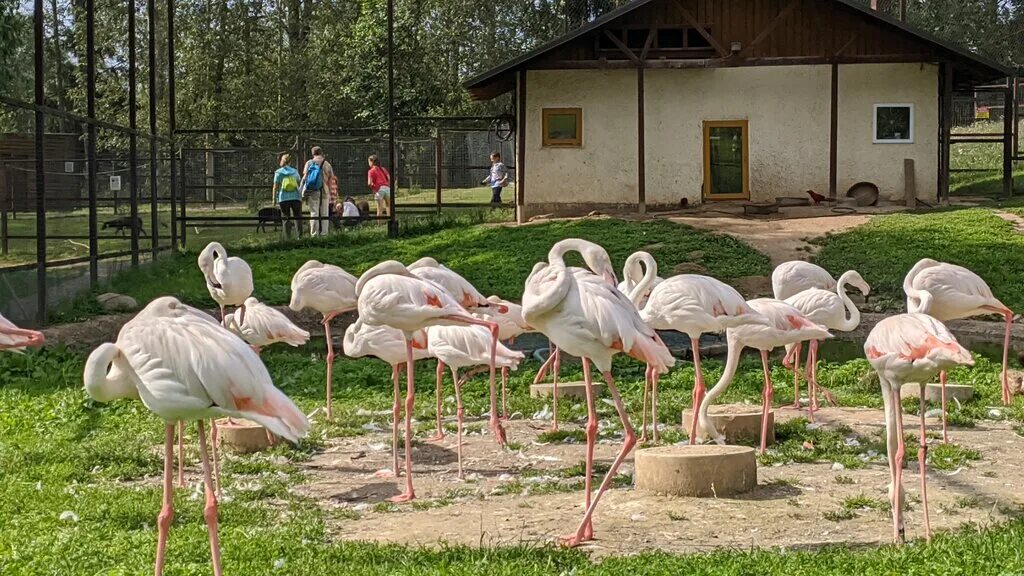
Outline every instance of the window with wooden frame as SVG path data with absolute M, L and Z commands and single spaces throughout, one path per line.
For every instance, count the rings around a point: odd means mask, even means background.
M 542 145 L 546 147 L 582 147 L 583 120 L 582 108 L 542 108 Z
M 749 145 L 747 120 L 719 120 L 703 122 L 704 199 L 711 200 L 749 199 Z
M 914 121 L 914 111 L 913 104 L 904 103 L 900 104 L 875 104 L 873 110 L 873 143 L 913 143 L 914 137 L 913 125 Z

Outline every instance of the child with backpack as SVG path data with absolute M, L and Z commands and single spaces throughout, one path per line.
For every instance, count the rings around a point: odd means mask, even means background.
M 302 204 L 299 184 L 300 176 L 297 170 L 290 165 L 292 158 L 291 154 L 285 153 L 280 156 L 279 164 L 280 168 L 275 171 L 272 194 L 272 201 L 279 204 L 287 237 L 291 238 L 293 225 L 297 232 L 300 239 L 303 235 L 301 220 L 302 216 Z
M 333 168 L 325 159 L 322 147 L 314 146 L 311 150 L 312 157 L 305 165 L 302 178 L 302 196 L 308 201 L 311 216 L 310 227 L 311 236 L 327 235 L 329 231 L 329 224 L 331 196 L 328 184 L 334 176 Z

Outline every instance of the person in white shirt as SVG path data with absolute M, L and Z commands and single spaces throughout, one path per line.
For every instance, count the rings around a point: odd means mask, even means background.
M 351 196 L 346 196 L 342 205 L 342 222 L 345 227 L 352 227 L 358 225 L 362 215 Z

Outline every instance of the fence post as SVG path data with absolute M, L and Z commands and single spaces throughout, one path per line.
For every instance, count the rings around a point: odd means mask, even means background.
M 181 192 L 180 215 L 180 248 L 184 251 L 187 247 L 187 191 L 184 183 L 180 183 L 178 186 Z M 184 166 L 184 157 L 180 149 L 177 153 L 179 160 L 179 165 Z
M 443 146 L 443 142 L 440 129 L 435 129 L 435 180 L 436 210 L 439 215 L 442 209 L 442 182 Z
M 96 84 L 95 27 L 95 9 L 94 0 L 85 0 L 86 18 L 86 85 L 87 117 L 89 121 L 87 125 L 87 146 L 86 150 L 87 176 L 89 251 L 89 273 L 90 287 L 95 288 L 98 283 L 98 256 L 97 187 L 98 170 L 96 164 L 96 149 L 97 129 L 95 123 Z
M 168 131 L 170 152 L 169 157 L 169 167 L 171 243 L 172 248 L 178 246 L 178 227 L 176 199 L 178 191 L 176 153 L 176 89 L 175 66 L 175 39 L 174 22 L 175 4 L 174 0 L 167 0 L 167 36 L 168 80 Z M 184 245 L 183 239 L 181 245 L 183 249 Z
M 128 63 L 129 89 L 128 93 L 129 105 L 129 174 L 130 186 L 129 193 L 131 225 L 131 241 L 130 246 L 132 267 L 137 267 L 139 263 L 139 242 L 140 228 L 135 224 L 139 221 L 138 202 L 138 136 L 137 113 L 137 80 L 136 39 L 136 14 L 137 6 L 135 0 L 128 0 Z
M 45 324 L 47 318 L 46 263 L 47 258 L 46 249 L 45 163 L 45 116 L 41 109 L 45 104 L 45 80 L 44 53 L 45 49 L 44 14 L 43 0 L 34 0 L 33 24 L 34 28 L 34 102 L 36 106 L 35 115 L 35 163 L 36 221 L 37 321 L 39 325 Z
M 148 32 L 149 98 L 150 167 L 151 219 L 151 252 L 153 260 L 157 258 L 158 252 L 159 232 L 157 170 L 157 160 L 158 150 L 156 137 L 157 133 L 157 100 L 152 96 L 156 94 L 156 56 L 155 52 L 156 14 L 155 0 L 148 0 L 147 5 Z
M 0 212 L 0 251 L 4 256 L 8 255 L 9 250 L 8 239 L 8 213 L 5 206 Z

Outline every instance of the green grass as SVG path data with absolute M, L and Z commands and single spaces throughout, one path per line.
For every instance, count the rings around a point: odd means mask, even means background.
M 1024 269 L 1024 235 L 1014 231 L 1013 226 L 986 209 L 970 209 L 919 214 L 897 214 L 877 216 L 864 225 L 847 231 L 827 235 L 816 240 L 822 248 L 814 260 L 837 276 L 847 269 L 858 270 L 872 288 L 871 301 L 889 310 L 900 310 L 904 308 L 905 297 L 902 290 L 902 281 L 907 271 L 920 259 L 927 257 L 968 267 L 984 279 L 999 299 L 1014 310 L 1024 308 L 1024 285 L 1019 280 L 1017 271 Z
M 359 522 L 360 514 L 351 510 L 326 510 L 290 489 L 304 479 L 297 463 L 324 449 L 325 435 L 363 435 L 362 425 L 374 420 L 386 426 L 382 417 L 359 415 L 389 407 L 388 367 L 369 359 L 336 363 L 335 402 L 338 425 L 314 427 L 311 437 L 296 447 L 280 446 L 267 454 L 227 457 L 223 474 L 229 499 L 219 508 L 226 574 L 325 574 L 343 567 L 352 574 L 566 574 L 625 575 L 637 573 L 770 574 L 840 574 L 856 569 L 868 573 L 971 573 L 980 564 L 990 569 L 1024 569 L 1024 562 L 1015 551 L 1024 533 L 1024 521 L 1012 522 L 981 533 L 970 529 L 961 534 L 937 536 L 933 544 L 852 552 L 838 547 L 818 552 L 730 551 L 681 556 L 657 553 L 592 562 L 584 553 L 544 547 L 470 548 L 454 546 L 434 550 L 333 540 L 327 525 L 338 522 Z M 155 548 L 155 516 L 160 507 L 161 423 L 138 402 L 93 403 L 81 389 L 82 354 L 51 348 L 22 355 L 0 355 L 0 478 L 0 573 L 7 575 L 59 574 L 63 575 L 136 574 L 149 572 Z M 176 490 L 167 572 L 170 576 L 209 574 L 207 538 L 202 516 L 202 500 L 188 490 Z M 322 404 L 321 342 L 296 350 L 267 350 L 263 357 L 276 384 L 306 411 Z M 534 494 L 579 490 L 584 467 L 575 465 L 549 472 L 558 481 L 531 484 L 527 473 L 501 487 L 504 494 Z M 863 360 L 819 371 L 843 398 L 869 398 L 861 392 Z M 832 459 L 838 449 L 828 443 L 839 438 L 820 429 L 807 431 L 804 421 L 780 426 L 782 443 L 812 440 L 823 452 L 815 458 Z M 536 362 L 529 362 L 510 379 L 511 409 L 528 413 L 544 403 L 527 395 Z M 760 394 L 759 363 L 748 357 L 726 400 L 756 402 Z M 613 369 L 632 412 L 639 409 L 643 370 L 622 360 Z M 676 405 L 663 408 L 666 421 L 674 421 L 689 390 L 685 366 L 660 388 Z M 996 393 L 995 365 L 983 362 L 963 375 L 977 377 L 982 397 Z M 481 376 L 464 387 L 468 414 L 479 414 L 487 404 Z M 433 501 L 416 505 L 421 509 L 452 505 L 462 498 L 480 497 L 465 489 L 456 489 Z M 432 395 L 419 395 L 415 413 L 419 420 L 432 419 Z M 566 402 L 564 417 L 580 422 L 584 415 L 582 406 Z M 417 372 L 426 390 L 434 374 L 428 362 Z M 401 514 L 413 507 L 381 505 L 372 512 Z M 600 401 L 597 408 L 601 419 L 614 420 L 613 408 Z M 708 359 L 707 370 L 717 378 L 722 363 Z M 626 487 L 632 478 L 621 474 L 614 485 Z M 60 519 L 65 510 L 79 519 Z M 788 402 L 780 389 L 779 402 Z
M 409 222 L 400 239 L 388 240 L 377 230 L 279 244 L 272 247 L 239 243 L 237 249 L 228 248 L 230 254 L 244 257 L 252 267 L 256 289 L 254 296 L 270 304 L 288 304 L 291 276 L 307 259 L 316 259 L 338 265 L 357 275 L 384 259 L 396 259 L 407 263 L 429 254 L 467 277 L 485 294 L 496 294 L 512 299 L 520 298 L 524 281 L 536 262 L 544 259 L 552 244 L 566 237 L 579 237 L 597 241 L 607 248 L 614 262 L 623 262 L 630 253 L 643 248 L 651 252 L 667 272 L 676 263 L 687 261 L 687 254 L 697 250 L 704 252 L 701 263 L 712 275 L 725 280 L 744 275 L 770 273 L 768 258 L 739 241 L 727 236 L 707 233 L 682 225 L 661 221 L 638 223 L 607 219 L 592 219 L 525 226 L 470 226 L 480 222 L 480 218 L 467 217 L 462 219 L 440 219 Z M 142 303 L 161 295 L 175 295 L 190 304 L 206 307 L 214 306 L 196 264 L 194 252 L 160 261 L 156 265 L 124 273 L 113 280 L 109 287 L 100 288 L 132 295 Z M 83 318 L 100 312 L 93 298 L 86 296 L 55 319 L 62 320 Z
M 470 203 L 489 203 L 491 198 L 491 189 L 485 185 L 471 188 L 442 188 L 442 204 L 447 202 Z M 436 200 L 436 190 L 420 188 L 400 188 L 396 196 L 396 201 L 400 204 L 434 204 Z M 515 189 L 512 185 L 502 191 L 502 200 L 509 204 L 515 197 Z

